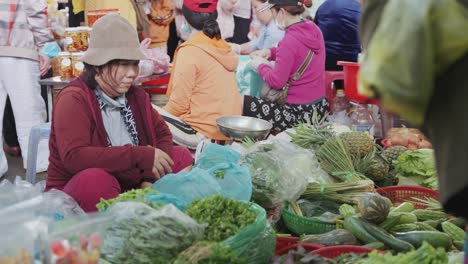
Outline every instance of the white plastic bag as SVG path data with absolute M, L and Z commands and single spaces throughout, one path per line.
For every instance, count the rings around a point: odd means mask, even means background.
M 45 181 L 38 182 L 34 185 L 24 180 L 20 176 L 16 176 L 16 177 L 13 183 L 7 180 L 0 181 L 0 209 L 31 198 L 41 195 L 45 188 Z
M 170 58 L 164 48 L 149 48 L 151 42 L 151 38 L 145 38 L 140 44 L 140 48 L 143 53 L 147 56 L 148 60 L 141 60 L 139 65 L 140 67 L 140 76 L 138 77 L 143 77 L 148 76 L 152 74 L 160 74 L 168 72 L 170 64 Z

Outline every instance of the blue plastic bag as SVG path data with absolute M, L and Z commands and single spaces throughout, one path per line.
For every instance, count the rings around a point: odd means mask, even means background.
M 259 97 L 260 96 L 261 88 L 264 82 L 258 73 L 252 69 L 246 66 L 251 59 L 250 56 L 240 56 L 238 65 L 235 72 L 238 86 L 239 93 L 243 95 L 247 95 Z
M 171 204 L 172 204 L 178 208 L 179 210 L 184 211 L 187 207 L 189 204 L 188 202 L 174 195 L 163 193 L 155 194 L 157 193 L 151 193 L 147 195 L 146 194 L 146 198 L 153 203 L 157 204 L 160 203 L 164 205 Z
M 195 167 L 207 170 L 212 168 L 222 163 L 238 163 L 242 155 L 236 151 L 232 150 L 231 148 L 216 144 L 210 143 L 205 147 L 204 147 L 201 153 L 197 159 L 195 163 Z
M 222 194 L 221 188 L 217 180 L 213 177 L 205 170 L 195 167 L 189 172 L 180 172 L 176 174 L 169 174 L 160 179 L 153 184 L 152 188 L 162 193 L 173 195 L 181 199 L 187 203 L 189 203 L 193 200 L 199 199 L 213 195 Z
M 245 166 L 240 166 L 236 164 L 232 163 L 221 163 L 208 170 L 208 173 L 213 177 L 215 177 L 222 190 L 222 194 L 226 197 L 237 200 L 250 201 L 252 194 L 252 183 L 251 174 L 249 168 Z

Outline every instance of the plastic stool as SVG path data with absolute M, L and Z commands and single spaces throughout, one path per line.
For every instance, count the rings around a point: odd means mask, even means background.
M 337 80 L 344 80 L 344 72 L 342 71 L 326 71 L 325 74 L 325 91 L 326 97 L 329 103 L 331 103 L 333 99 L 336 95 L 336 91 L 337 90 L 333 89 L 332 83 Z
M 26 174 L 26 178 L 30 183 L 35 184 L 36 180 L 36 167 L 38 151 L 38 146 L 41 139 L 48 139 L 50 136 L 51 126 L 51 122 L 45 123 L 33 127 L 30 132 L 28 149 L 27 164 Z

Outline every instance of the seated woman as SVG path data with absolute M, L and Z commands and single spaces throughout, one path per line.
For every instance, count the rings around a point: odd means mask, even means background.
M 215 120 L 223 115 L 241 115 L 241 97 L 238 91 L 236 79 L 234 72 L 238 63 L 238 58 L 232 51 L 228 43 L 223 39 L 216 19 L 217 15 L 216 9 L 218 0 L 202 0 L 198 1 L 184 0 L 183 13 L 193 33 L 192 37 L 185 42 L 177 49 L 167 95 L 169 100 L 164 109 L 172 115 L 178 118 L 206 137 L 215 140 L 228 140 L 225 136 L 219 132 Z
M 50 155 L 46 191 L 55 188 L 63 191 L 73 197 L 85 212 L 96 211 L 96 205 L 101 198 L 108 199 L 116 197 L 122 192 L 132 189 L 148 187 L 159 178 L 168 173 L 176 172 L 191 166 L 193 162 L 190 152 L 186 149 L 172 146 L 172 137 L 167 126 L 159 114 L 151 107 L 149 98 L 146 91 L 131 85 L 138 74 L 138 61 L 146 58 L 140 51 L 137 33 L 125 18 L 115 14 L 109 14 L 95 22 L 91 34 L 89 48 L 83 57 L 85 68 L 83 74 L 61 91 L 55 102 L 50 139 Z
M 259 36 L 247 43 L 241 45 L 235 44 L 230 44 L 233 48 L 234 52 L 243 55 L 252 53 L 253 51 L 267 49 L 271 48 L 276 46 L 279 41 L 281 41 L 284 36 L 284 31 L 280 30 L 275 23 L 273 19 L 271 11 L 268 7 L 268 0 L 252 0 L 252 4 L 255 15 L 258 21 L 261 25 L 260 32 Z
M 273 123 L 273 131 L 282 131 L 299 122 L 310 121 L 315 110 L 318 114 L 318 118 L 322 118 L 329 110 L 329 106 L 325 96 L 324 74 L 325 54 L 324 40 L 320 30 L 313 22 L 300 18 L 307 8 L 312 5 L 311 0 L 270 0 L 269 4 L 275 21 L 279 28 L 285 30 L 285 35 L 278 47 L 254 52 L 251 66 L 256 69 L 265 82 L 272 88 L 276 90 L 282 90 L 284 86 L 288 86 L 286 101 L 284 105 L 277 102 L 268 102 L 257 97 L 245 96 L 243 106 L 243 115 L 264 119 Z M 265 62 L 265 58 L 276 62 L 274 67 Z

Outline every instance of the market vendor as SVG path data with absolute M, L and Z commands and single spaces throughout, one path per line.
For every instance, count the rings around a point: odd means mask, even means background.
M 243 115 L 260 118 L 269 121 L 273 124 L 273 130 L 280 132 L 299 122 L 311 121 L 314 112 L 317 112 L 319 120 L 328 112 L 329 106 L 325 96 L 324 76 L 325 72 L 325 45 L 321 31 L 312 21 L 304 20 L 301 15 L 312 5 L 312 0 L 270 0 L 269 3 L 276 25 L 286 32 L 283 40 L 279 42 L 278 47 L 254 52 L 250 66 L 257 70 L 259 74 L 270 87 L 278 91 L 282 90 L 286 91 L 285 102 L 276 101 L 270 102 L 257 97 L 244 96 Z M 275 62 L 274 66 L 265 63 L 265 59 Z
M 173 147 L 171 133 L 162 118 L 151 106 L 148 94 L 142 89 L 131 85 L 138 74 L 138 61 L 146 58 L 141 52 L 136 31 L 126 19 L 116 14 L 109 14 L 95 22 L 91 33 L 89 48 L 83 58 L 85 69 L 82 75 L 61 91 L 56 100 L 53 113 L 50 141 L 50 155 L 46 191 L 55 188 L 63 191 L 72 196 L 85 212 L 95 211 L 100 198 L 108 199 L 116 197 L 120 193 L 131 189 L 148 187 L 159 178 L 168 173 L 177 172 L 190 167 L 193 161 L 190 151 L 181 147 Z
M 238 57 L 231 51 L 231 47 L 221 36 L 219 25 L 216 21 L 217 15 L 216 11 L 218 0 L 184 0 L 184 4 L 182 9 L 184 16 L 187 21 L 191 37 L 177 49 L 174 61 L 172 73 L 167 94 L 169 100 L 164 109 L 172 115 L 178 118 L 206 137 L 215 140 L 229 140 L 217 129 L 216 119 L 222 116 L 241 114 L 241 97 L 238 91 L 236 78 L 234 72 L 238 63 Z

